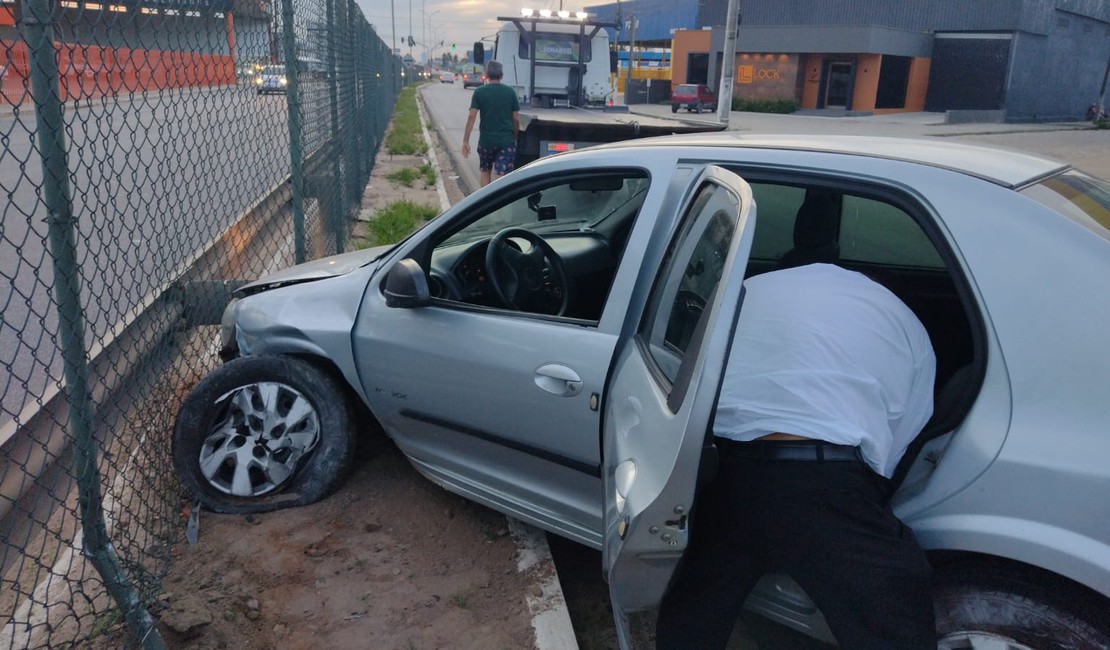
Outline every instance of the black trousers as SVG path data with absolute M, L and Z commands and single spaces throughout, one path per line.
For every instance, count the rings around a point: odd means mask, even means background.
M 788 573 L 820 608 L 841 648 L 848 650 L 936 650 L 936 636 L 931 590 L 931 569 L 911 530 L 900 522 L 890 509 L 888 482 L 859 460 L 837 461 L 771 460 L 742 457 L 738 446 L 758 443 L 719 444 L 720 464 L 716 478 L 703 488 L 693 515 L 691 544 L 660 608 L 655 639 L 659 649 L 685 648 L 698 649 L 724 648 L 750 590 L 765 572 Z

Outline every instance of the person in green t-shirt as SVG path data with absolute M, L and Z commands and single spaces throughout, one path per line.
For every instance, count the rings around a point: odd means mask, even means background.
M 491 59 L 486 67 L 486 83 L 475 90 L 472 97 L 461 150 L 463 156 L 468 157 L 470 153 L 470 136 L 476 119 L 480 112 L 478 151 L 481 187 L 491 183 L 493 171 L 502 176 L 513 170 L 516 151 L 517 134 L 519 130 L 519 101 L 514 89 L 501 83 L 504 68 L 500 62 Z

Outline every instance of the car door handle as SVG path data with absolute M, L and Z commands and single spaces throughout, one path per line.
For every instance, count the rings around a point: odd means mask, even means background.
M 571 368 L 558 364 L 546 364 L 535 371 L 534 381 L 539 388 L 555 395 L 567 397 L 578 395 L 582 391 L 583 383 L 579 375 Z

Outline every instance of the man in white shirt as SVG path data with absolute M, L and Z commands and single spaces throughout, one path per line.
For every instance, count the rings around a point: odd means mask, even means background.
M 935 649 L 930 565 L 910 530 L 895 517 L 889 505 L 891 475 L 907 447 L 932 415 L 935 357 L 926 331 L 913 312 L 892 293 L 863 275 L 828 264 L 815 264 L 757 275 L 745 282 L 746 293 L 723 382 L 713 428 L 720 461 L 716 478 L 702 489 L 694 516 L 691 546 L 659 612 L 657 648 L 724 648 L 749 591 L 765 572 L 790 574 L 819 606 L 841 647 L 852 649 Z

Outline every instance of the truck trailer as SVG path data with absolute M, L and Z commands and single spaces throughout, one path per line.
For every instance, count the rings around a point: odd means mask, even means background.
M 520 118 L 522 131 L 518 137 L 516 162 L 517 168 L 540 157 L 597 144 L 650 136 L 723 130 L 724 124 L 661 118 L 629 113 L 627 105 L 614 106 L 613 71 L 615 57 L 610 54 L 609 29 L 616 29 L 616 24 L 591 21 L 584 17 L 560 17 L 537 16 L 499 17 L 502 25 L 497 34 L 493 57 L 503 65 L 504 75 L 501 82 L 515 89 L 521 104 Z M 483 50 L 476 45 L 476 53 Z

